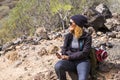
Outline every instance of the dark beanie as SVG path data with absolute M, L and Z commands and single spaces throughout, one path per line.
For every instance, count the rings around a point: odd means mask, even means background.
M 76 24 L 80 27 L 86 27 L 87 28 L 88 27 L 87 24 L 88 23 L 87 18 L 83 15 L 75 15 L 71 17 L 71 18 L 75 23 Z

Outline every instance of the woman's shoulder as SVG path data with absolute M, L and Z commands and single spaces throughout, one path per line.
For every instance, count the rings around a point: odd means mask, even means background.
M 86 33 L 85 31 L 81 37 L 82 38 L 86 38 L 91 37 L 91 34 L 87 32 Z

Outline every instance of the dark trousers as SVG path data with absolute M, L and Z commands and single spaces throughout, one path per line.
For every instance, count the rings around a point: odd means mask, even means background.
M 58 61 L 55 65 L 55 71 L 57 75 L 59 80 L 67 80 L 66 77 L 66 71 L 67 71 L 72 79 L 73 80 L 87 80 L 89 75 L 90 67 L 90 61 L 89 60 L 83 61 L 73 61 L 65 60 L 62 60 Z

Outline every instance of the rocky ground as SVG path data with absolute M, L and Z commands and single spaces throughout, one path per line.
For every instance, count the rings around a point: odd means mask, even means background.
M 55 64 L 58 60 L 55 54 L 57 52 L 55 51 L 60 51 L 60 46 L 62 45 L 63 41 L 63 36 L 66 32 L 63 31 L 59 32 L 55 32 L 47 33 L 43 30 L 45 29 L 38 28 L 36 31 L 36 32 L 35 36 L 31 37 L 26 36 L 24 35 L 21 37 L 17 39 L 7 43 L 2 46 L 0 46 L 0 80 L 57 80 L 57 77 L 54 70 L 54 66 Z M 120 53 L 120 28 L 120 14 L 115 13 L 111 15 L 114 17 L 107 19 L 105 24 L 108 29 L 112 31 L 111 32 L 103 33 L 98 31 L 97 33 L 97 37 L 94 33 L 92 34 L 93 40 L 93 46 L 98 47 L 102 44 L 107 51 L 108 52 L 108 56 L 104 63 L 100 65 L 100 69 L 98 77 L 98 80 L 120 80 Z M 12 9 L 14 7 L 18 0 L 0 0 L 0 19 L 1 21 L 3 18 L 3 17 L 7 16 L 11 8 Z M 92 22 L 93 22 L 98 19 L 96 17 L 92 17 L 94 18 Z M 0 21 L 0 27 L 2 22 Z M 68 75 L 68 80 L 70 80 L 69 77 Z M 100 18 L 99 18 L 100 20 L 102 19 Z M 99 25 L 101 24 L 100 22 Z
M 55 40 L 53 40 L 47 41 L 46 40 L 41 42 L 40 43 L 39 45 L 23 44 L 22 44 L 18 46 L 16 46 L 17 48 L 16 50 L 7 52 L 5 55 L 0 57 L 0 80 L 33 80 L 33 77 L 37 74 L 39 74 L 40 80 L 53 80 L 55 78 L 56 80 L 56 76 L 55 76 L 53 67 L 55 63 L 58 59 L 56 57 L 54 53 L 54 50 L 59 50 L 56 48 L 61 45 L 61 41 Z
M 55 54 L 55 52 L 60 50 L 60 46 L 62 45 L 63 41 L 63 37 L 57 35 L 55 35 L 59 37 L 57 37 L 51 38 L 53 39 L 47 40 L 43 39 L 39 41 L 38 42 L 37 44 L 33 44 L 33 42 L 32 41 L 28 43 L 29 42 L 24 42 L 20 44 L 17 44 L 14 48 L 12 47 L 7 48 L 7 49 L 0 52 L 1 53 L 0 62 L 0 80 L 36 80 L 57 80 L 56 73 L 55 75 L 54 69 L 54 65 L 58 60 Z M 109 38 L 109 45 L 105 46 L 107 50 L 109 55 L 108 57 L 102 65 L 100 65 L 100 72 L 99 70 L 100 76 L 99 74 L 98 80 L 104 80 L 104 78 L 106 78 L 105 80 L 120 80 L 120 76 L 119 78 L 120 72 L 120 54 L 119 56 L 120 50 L 120 40 L 116 38 Z M 100 36 L 97 36 L 97 37 L 93 39 L 93 45 L 97 43 L 99 45 L 98 43 L 101 42 L 101 43 L 105 41 L 106 39 Z M 100 34 L 103 35 L 105 34 Z

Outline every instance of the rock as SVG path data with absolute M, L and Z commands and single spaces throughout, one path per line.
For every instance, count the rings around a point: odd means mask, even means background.
M 97 32 L 97 35 L 100 36 L 104 33 L 101 32 Z
M 106 45 L 108 48 L 112 48 L 113 46 L 113 44 L 109 42 L 107 42 Z
M 52 39 L 56 39 L 63 36 L 62 35 L 60 32 L 54 32 L 50 34 L 49 33 L 49 38 Z
M 118 32 L 118 35 L 117 33 L 116 38 L 120 39 L 120 32 Z
M 106 48 L 105 44 L 101 44 L 100 47 L 100 49 L 106 50 Z
M 5 51 L 0 51 L 0 56 L 5 54 Z
M 27 44 L 32 43 L 34 38 L 30 36 L 28 37 L 27 38 L 24 43 Z
M 116 18 L 117 19 L 119 15 L 118 13 L 112 13 L 113 18 Z
M 50 54 L 54 54 L 60 49 L 56 46 L 52 45 L 50 47 L 49 45 L 48 52 Z
M 40 57 L 44 55 L 48 55 L 48 53 L 46 49 L 46 48 L 43 47 L 43 49 L 42 47 L 38 53 L 37 53 L 39 57 L 40 55 Z
M 19 57 L 18 58 L 18 53 L 15 51 L 9 51 L 11 52 L 7 52 L 5 55 L 8 60 L 14 61 L 18 59 Z
M 116 38 L 116 34 L 112 32 L 108 32 L 107 35 L 107 36 L 112 38 Z
M 50 70 L 43 72 L 41 72 L 37 73 L 33 78 L 33 80 L 57 80 L 56 77 L 55 72 L 54 72 Z
M 13 45 L 13 42 L 7 42 L 7 43 L 3 45 L 2 50 L 6 50 L 8 48 Z
M 105 43 L 108 42 L 108 37 L 106 36 L 102 36 L 100 39 L 101 43 Z
M 48 35 L 45 29 L 41 27 L 40 26 L 37 30 L 36 28 L 35 35 L 35 36 L 40 37 L 42 39 L 49 39 Z
M 22 61 L 18 60 L 18 62 L 17 60 L 13 66 L 15 68 L 22 64 Z
M 87 16 L 89 25 L 90 26 L 94 28 L 96 32 L 99 31 L 104 32 L 104 33 L 108 31 L 111 31 L 103 24 L 106 22 L 104 16 L 93 8 L 89 8 L 84 14 Z
M 109 72 L 110 70 L 107 65 L 108 64 L 102 63 L 100 64 L 99 65 L 99 71 L 104 72 Z
M 97 32 L 99 28 L 104 27 L 104 25 L 105 21 L 103 16 L 99 14 L 98 14 L 94 16 L 89 20 L 89 22 L 90 26 L 94 26 L 93 27 Z
M 25 50 L 29 49 L 30 46 L 26 45 L 22 45 L 20 48 L 21 50 Z
M 95 29 L 92 27 L 88 27 L 88 33 L 93 34 L 95 33 Z
M 113 19 L 109 19 L 105 20 L 108 22 L 105 23 L 106 27 L 112 31 L 118 31 L 119 29 L 120 22 L 116 19 L 112 18 Z
M 115 74 L 114 77 L 114 79 L 119 80 L 120 80 L 120 74 Z
M 106 19 L 108 18 L 112 18 L 112 14 L 108 7 L 106 6 L 108 5 L 102 4 L 98 4 L 100 5 L 96 6 L 95 10 L 96 10 L 102 14 Z
M 16 39 L 18 40 L 13 41 L 14 46 L 15 45 L 19 45 L 18 44 L 22 43 L 22 39 L 18 38 Z
M 38 45 L 40 40 L 41 40 L 41 37 L 36 37 L 33 39 L 33 43 L 31 44 L 35 45 Z
M 117 27 L 116 25 L 115 31 L 119 32 L 120 30 L 120 25 L 118 25 Z
M 14 45 L 18 45 L 26 41 L 27 40 L 27 36 L 26 35 L 22 35 L 22 36 L 16 39 L 12 40 L 13 44 Z
M 16 46 L 14 45 L 12 45 L 3 51 L 5 51 L 6 54 L 6 52 L 14 50 L 15 51 L 16 50 Z
M 45 75 L 40 72 L 36 74 L 33 78 L 33 80 L 44 80 Z

